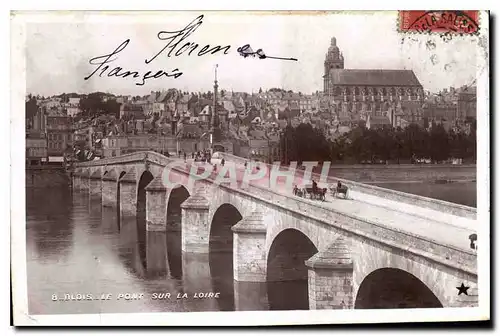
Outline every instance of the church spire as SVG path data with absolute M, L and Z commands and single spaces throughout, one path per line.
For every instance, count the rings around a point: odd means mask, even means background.
M 218 140 L 218 136 L 216 134 L 219 128 L 219 123 L 217 111 L 218 99 L 217 101 L 218 90 L 217 71 L 218 65 L 217 63 L 215 67 L 214 82 L 213 104 L 211 120 L 211 127 L 212 135 L 214 138 L 214 140 Z
M 213 129 L 217 128 L 217 99 L 218 89 L 217 72 L 218 64 L 216 64 L 215 69 L 214 84 L 213 103 L 211 121 L 211 126 Z

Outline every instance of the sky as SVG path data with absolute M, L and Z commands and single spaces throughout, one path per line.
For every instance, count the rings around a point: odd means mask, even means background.
M 217 63 L 219 89 L 249 92 L 276 87 L 308 93 L 323 89 L 324 59 L 332 37 L 336 38 L 337 44 L 344 56 L 345 68 L 358 69 L 404 69 L 413 70 L 426 91 L 436 92 L 444 88 L 472 83 L 482 65 L 480 59 L 482 50 L 478 46 L 478 37 L 455 36 L 449 42 L 436 35 L 406 35 L 397 32 L 397 12 L 348 12 L 323 14 L 307 13 L 287 15 L 268 12 L 192 12 L 144 12 L 137 14 L 68 13 L 37 16 L 26 24 L 26 92 L 47 96 L 68 92 L 86 93 L 100 91 L 116 94 L 144 95 L 157 90 L 165 90 L 172 87 L 187 91 L 204 91 L 213 90 L 214 70 Z M 202 22 L 178 47 L 189 41 L 200 45 L 194 54 L 168 57 L 168 48 L 148 64 L 144 63 L 161 50 L 169 42 L 158 39 L 158 32 L 181 30 L 200 15 L 204 15 Z M 131 42 L 117 54 L 102 78 L 96 74 L 84 81 L 99 65 L 88 63 L 92 58 L 109 54 L 128 38 Z M 237 48 L 249 43 L 253 50 L 263 48 L 265 55 L 299 59 L 295 61 L 269 59 L 243 58 L 238 54 Z M 163 76 L 157 79 L 146 80 L 143 86 L 136 85 L 147 71 L 154 73 L 160 70 L 170 73 L 176 68 L 184 74 L 177 78 Z M 229 54 L 217 53 L 213 55 L 195 56 L 205 44 L 223 46 L 230 45 Z M 138 71 L 142 76 L 138 79 L 105 76 L 109 71 L 118 66 L 129 71 Z

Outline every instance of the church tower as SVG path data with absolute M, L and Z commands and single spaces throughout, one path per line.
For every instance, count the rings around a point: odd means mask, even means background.
M 324 94 L 328 94 L 329 90 L 330 74 L 331 69 L 344 69 L 344 59 L 342 54 L 339 50 L 338 46 L 336 44 L 336 38 L 332 36 L 331 40 L 331 44 L 326 54 L 324 64 Z

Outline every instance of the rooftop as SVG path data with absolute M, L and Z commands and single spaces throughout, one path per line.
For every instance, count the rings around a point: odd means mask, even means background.
M 331 69 L 330 75 L 333 85 L 372 86 L 422 86 L 412 70 L 394 70 L 372 69 Z

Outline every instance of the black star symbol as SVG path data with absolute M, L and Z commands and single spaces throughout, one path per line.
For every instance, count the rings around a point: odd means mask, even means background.
M 463 294 L 468 295 L 467 290 L 471 287 L 466 286 L 465 287 L 463 283 L 462 283 L 460 287 L 455 287 L 459 290 L 458 295 L 460 295 L 461 293 L 465 293 Z

